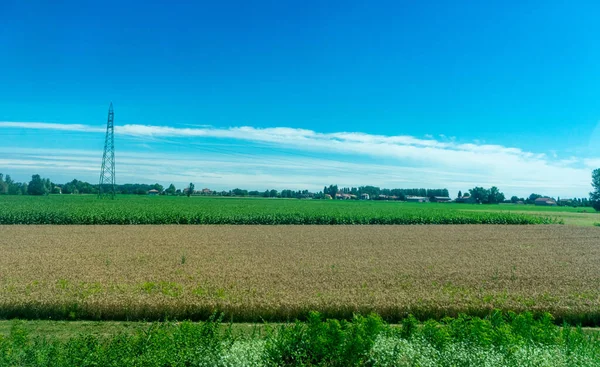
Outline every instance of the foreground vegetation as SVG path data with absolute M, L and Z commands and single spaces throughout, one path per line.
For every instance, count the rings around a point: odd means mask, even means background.
M 306 317 L 310 310 L 321 311 L 326 317 L 350 318 L 354 312 L 376 312 L 390 322 L 397 322 L 410 313 L 422 320 L 455 316 L 460 312 L 482 316 L 494 309 L 553 313 L 557 320 L 600 326 L 600 252 L 599 227 L 533 226 L 466 226 L 86 226 L 0 226 L 0 272 L 0 318 L 118 320 L 205 319 L 216 310 L 225 312 L 227 319 L 238 322 L 285 321 Z
M 540 213 L 533 215 L 500 211 L 469 211 L 456 209 L 472 209 L 474 205 L 442 204 L 413 204 L 393 202 L 304 200 L 260 199 L 245 199 L 186 197 L 155 197 L 121 196 L 114 200 L 100 200 L 91 195 L 85 196 L 55 195 L 43 197 L 23 196 L 0 196 L 0 224 L 120 224 L 319 224 L 323 225 L 340 224 L 547 224 L 563 223 L 553 215 Z
M 241 366 L 479 366 L 600 366 L 600 339 L 597 334 L 584 332 L 579 328 L 555 326 L 549 313 L 535 319 L 531 313 L 520 314 L 495 312 L 485 319 L 463 316 L 420 324 L 411 316 L 404 319 L 401 326 L 386 325 L 378 315 L 356 316 L 350 321 L 326 320 L 317 313 L 311 313 L 307 321 L 273 326 L 266 325 L 252 333 L 237 333 L 231 328 L 223 330 L 219 319 L 198 323 L 157 323 L 135 332 L 101 337 L 83 334 L 63 340 L 50 336 L 30 337 L 20 321 L 15 321 L 8 336 L 0 336 L 0 366 Z

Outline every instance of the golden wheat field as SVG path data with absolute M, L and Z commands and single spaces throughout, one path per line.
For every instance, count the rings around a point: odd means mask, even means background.
M 0 226 L 0 317 L 103 319 L 203 319 L 218 309 L 235 321 L 282 321 L 304 316 L 309 310 L 318 310 L 331 317 L 349 317 L 354 312 L 376 311 L 389 321 L 396 321 L 411 313 L 421 318 L 437 318 L 462 312 L 482 315 L 492 309 L 549 311 L 559 319 L 597 325 L 600 318 L 600 228 L 553 226 L 446 226 L 48 226 Z

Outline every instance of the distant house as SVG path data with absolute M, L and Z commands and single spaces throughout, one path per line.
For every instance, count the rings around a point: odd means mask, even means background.
M 325 194 L 325 199 L 331 200 L 332 198 L 333 197 L 329 194 Z
M 204 195 L 210 195 L 212 194 L 212 190 L 208 189 L 209 188 L 205 188 L 201 190 L 201 194 Z
M 551 198 L 546 197 L 542 197 L 535 200 L 535 205 L 538 206 L 557 206 L 557 204 L 555 200 Z
M 472 196 L 466 195 L 465 196 L 455 199 L 455 203 L 464 203 L 475 204 L 476 202 L 475 198 L 470 197 Z
M 363 200 L 370 200 L 370 198 L 369 194 L 365 193 L 364 193 L 360 195 L 360 199 Z
M 449 197 L 436 196 L 430 199 L 433 202 L 450 202 L 453 200 Z
M 341 200 L 348 200 L 352 199 L 353 195 L 352 195 L 345 193 L 338 193 L 335 195 L 336 199 Z
M 152 189 L 148 191 L 148 195 L 153 196 L 155 196 L 159 194 L 159 191 L 155 189 Z
M 419 202 L 421 203 L 430 201 L 428 200 L 430 199 L 426 197 L 412 196 L 406 196 L 406 201 L 409 202 Z
M 378 198 L 380 200 L 387 200 L 388 198 L 388 196 L 386 195 L 379 195 Z

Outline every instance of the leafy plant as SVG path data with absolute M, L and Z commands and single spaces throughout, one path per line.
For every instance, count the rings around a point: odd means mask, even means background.
M 78 334 L 63 340 L 51 335 L 33 338 L 26 330 L 26 321 L 14 321 L 8 335 L 0 335 L 0 366 L 257 366 L 483 366 L 505 367 L 512 366 L 597 366 L 600 359 L 600 340 L 599 335 L 566 325 L 559 327 L 553 324 L 551 315 L 514 314 L 494 312 L 486 318 L 460 316 L 439 322 L 430 320 L 422 324 L 413 324 L 414 318 L 409 316 L 407 319 L 409 334 L 395 326 L 387 325 L 376 315 L 356 316 L 350 321 L 327 319 L 313 312 L 306 322 L 289 323 L 276 326 L 267 324 L 262 327 L 265 333 L 239 334 L 222 325 L 222 317 L 214 314 L 205 322 L 169 322 L 155 323 L 128 333 L 120 332 L 98 336 L 90 334 Z

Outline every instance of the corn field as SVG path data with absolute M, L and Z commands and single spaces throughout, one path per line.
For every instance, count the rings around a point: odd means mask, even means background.
M 56 196 L 43 197 L 0 197 L 0 224 L 108 225 L 189 224 L 281 225 L 375 225 L 472 224 L 509 224 L 516 225 L 561 223 L 561 221 L 551 216 L 512 213 L 508 212 L 493 212 L 458 210 L 456 204 L 415 204 L 392 202 L 329 201 L 319 200 L 253 199 L 121 196 L 114 200 L 100 200 L 93 196 Z

